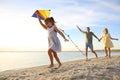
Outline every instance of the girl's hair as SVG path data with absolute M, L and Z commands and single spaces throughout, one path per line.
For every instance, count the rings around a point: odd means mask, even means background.
M 53 26 L 55 23 L 55 21 L 53 17 L 49 17 L 45 19 L 45 23 L 50 22 L 51 22 Z

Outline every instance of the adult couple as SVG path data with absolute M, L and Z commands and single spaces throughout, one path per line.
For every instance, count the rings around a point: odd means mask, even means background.
M 92 32 L 90 30 L 90 26 L 89 28 L 88 26 L 86 31 L 81 30 L 78 25 L 77 28 L 78 28 L 80 32 L 84 33 L 86 36 L 86 41 L 85 45 L 86 49 L 85 50 L 86 56 L 86 60 L 88 60 L 88 46 L 91 50 L 93 54 L 94 52 L 94 54 L 96 57 L 97 58 L 98 57 L 96 53 L 93 48 L 93 36 L 99 41 L 101 41 L 101 38 L 103 40 L 103 44 L 104 50 L 106 54 L 105 58 L 106 57 L 111 57 L 111 49 L 109 49 L 113 47 L 113 43 L 112 43 L 111 39 L 114 40 L 119 40 L 116 38 L 112 38 L 108 32 L 108 30 L 106 27 L 103 31 L 103 33 L 100 39 Z

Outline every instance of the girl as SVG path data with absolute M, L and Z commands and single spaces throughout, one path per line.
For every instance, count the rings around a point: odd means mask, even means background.
M 111 57 L 111 49 L 109 49 L 113 47 L 113 43 L 112 43 L 111 39 L 114 40 L 119 40 L 116 38 L 112 38 L 108 32 L 108 29 L 106 27 L 103 31 L 102 38 L 101 36 L 100 41 L 102 39 L 103 40 L 103 44 L 104 50 L 106 54 L 105 58 L 106 57 Z
M 61 45 L 59 40 L 57 36 L 57 32 L 58 33 L 63 37 L 64 41 L 68 41 L 65 37 L 61 31 L 59 31 L 55 24 L 55 22 L 53 18 L 54 17 L 47 18 L 44 20 L 45 24 L 43 23 L 42 22 L 38 13 L 37 11 L 36 13 L 38 17 L 38 19 L 43 28 L 48 31 L 48 40 L 49 46 L 48 53 L 50 60 L 50 65 L 47 67 L 50 68 L 54 66 L 53 60 L 53 56 L 54 57 L 59 65 L 58 68 L 61 66 L 61 63 L 58 56 L 57 57 L 57 52 L 60 52 L 61 50 Z

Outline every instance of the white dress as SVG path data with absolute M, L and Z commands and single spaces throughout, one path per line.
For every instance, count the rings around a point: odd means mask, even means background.
M 60 52 L 61 50 L 61 46 L 59 38 L 57 36 L 57 32 L 55 32 L 54 27 L 53 25 L 52 27 L 47 29 L 48 31 L 48 37 L 49 49 L 51 49 L 57 52 Z

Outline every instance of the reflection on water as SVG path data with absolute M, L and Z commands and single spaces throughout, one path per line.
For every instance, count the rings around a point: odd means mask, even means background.
M 24 68 L 38 66 L 49 64 L 49 59 L 47 53 L 48 52 L 0 52 L 0 71 L 15 69 Z M 61 62 L 63 62 L 75 60 L 84 59 L 85 57 L 84 55 L 79 52 L 60 52 L 62 53 L 58 53 L 58 55 L 60 58 Z M 97 52 L 98 56 L 103 56 L 105 55 L 104 52 Z M 112 55 L 120 55 L 120 52 L 112 52 Z M 90 51 L 89 56 L 90 58 L 94 57 L 94 53 L 93 55 Z

